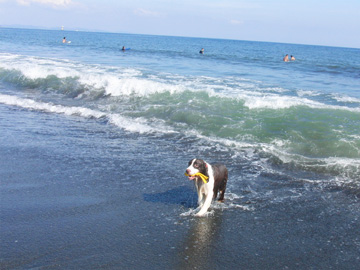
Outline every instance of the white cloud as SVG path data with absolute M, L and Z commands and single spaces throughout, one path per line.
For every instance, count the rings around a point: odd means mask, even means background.
M 32 3 L 36 3 L 44 5 L 49 5 L 53 7 L 63 7 L 67 6 L 74 3 L 73 2 L 72 0 L 16 0 L 18 4 L 28 6 L 32 4 Z
M 243 23 L 244 22 L 240 20 L 236 20 L 232 19 L 234 20 L 230 20 L 230 23 L 234 25 L 242 25 Z
M 160 13 L 144 9 L 140 8 L 139 8 L 135 10 L 134 9 L 134 14 L 140 16 L 144 16 L 157 17 L 161 14 Z

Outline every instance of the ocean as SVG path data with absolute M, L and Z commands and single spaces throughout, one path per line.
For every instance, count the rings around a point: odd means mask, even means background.
M 107 33 L 0 28 L 0 131 L 1 226 L 0 269 L 356 269 L 360 262 L 360 49 L 232 40 Z M 184 175 L 188 160 L 199 157 L 210 163 L 224 163 L 230 172 L 224 203 L 213 202 L 207 217 L 194 217 L 197 199 L 194 185 Z M 284 54 L 295 55 L 296 61 L 282 62 Z

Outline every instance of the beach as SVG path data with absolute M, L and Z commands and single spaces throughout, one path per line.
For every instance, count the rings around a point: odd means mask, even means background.
M 251 51 L 263 49 L 270 54 L 281 49 L 307 53 L 307 46 L 208 40 L 204 55 L 198 56 L 203 39 L 172 38 L 98 33 L 66 33 L 73 43 L 64 45 L 61 41 L 63 33 L 55 31 L 0 29 L 2 48 L 0 70 L 0 214 L 0 269 L 344 269 L 355 269 L 360 263 L 360 209 L 359 154 L 360 102 L 357 64 L 345 66 L 348 60 L 338 60 L 336 69 L 328 62 L 314 68 L 296 53 L 298 63 L 283 63 L 281 52 L 266 64 L 259 62 Z M 198 201 L 194 184 L 184 176 L 188 161 L 196 157 L 210 162 L 227 164 L 229 179 L 224 203 L 213 202 L 207 216 L 199 218 L 192 215 Z M 317 48 L 318 52 L 350 56 L 359 49 Z M 37 36 L 44 45 L 39 49 L 40 42 L 18 51 L 27 35 Z M 216 54 L 217 48 L 226 46 L 242 47 L 236 55 Z M 104 40 L 104 45 L 79 43 L 99 34 Z M 149 53 L 138 40 L 156 43 L 158 52 Z M 117 45 L 131 43 L 131 51 L 121 52 Z M 176 49 L 181 42 L 195 49 L 193 56 L 186 46 Z M 6 40 L 15 30 L 18 39 Z
M 301 190 L 302 195 L 291 194 L 279 201 L 267 202 L 267 197 L 248 202 L 245 190 L 237 192 L 238 196 L 227 201 L 224 206 L 215 207 L 210 216 L 203 218 L 180 215 L 196 205 L 195 191 L 182 175 L 188 156 L 178 152 L 176 143 L 161 146 L 157 140 L 124 134 L 100 123 L 85 123 L 80 119 L 68 119 L 61 116 L 49 121 L 49 115 L 39 116 L 37 112 L 15 112 L 1 105 L 1 115 L 13 115 L 14 128 L 7 126 L 1 148 L 1 164 L 2 192 L 1 201 L 2 269 L 200 269 L 353 269 L 359 260 L 359 216 L 358 199 L 348 194 L 334 190 L 323 190 L 296 182 L 273 183 L 268 192 L 286 187 Z M 103 129 L 102 133 L 95 135 L 84 145 L 81 137 L 89 136 L 88 130 Z M 74 137 L 62 134 L 62 129 L 74 131 Z M 163 149 L 155 157 L 150 149 L 154 147 Z M 171 164 L 172 170 L 162 171 L 164 163 Z M 239 172 L 231 168 L 231 175 Z M 269 181 L 265 175 L 263 181 Z

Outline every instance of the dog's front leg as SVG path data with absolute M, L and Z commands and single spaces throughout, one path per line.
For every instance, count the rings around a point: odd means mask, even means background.
M 200 190 L 198 193 L 198 208 L 201 208 L 202 207 L 204 203 L 203 198 L 203 194 Z
M 197 216 L 203 216 L 207 211 L 211 204 L 213 197 L 213 191 L 209 191 L 208 194 L 206 194 L 205 202 L 204 203 L 201 207 L 200 211 L 195 215 Z
M 204 190 L 203 189 L 202 184 L 197 181 L 195 182 L 198 198 L 198 208 L 201 208 L 202 207 L 204 202 L 203 203 L 203 199 L 204 193 L 203 195 Z

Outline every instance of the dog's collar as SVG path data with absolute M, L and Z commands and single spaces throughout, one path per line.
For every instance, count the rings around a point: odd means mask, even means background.
M 205 184 L 208 182 L 207 179 L 210 178 L 201 173 L 196 173 L 192 175 L 188 175 L 190 174 L 185 173 L 186 176 L 192 176 L 190 177 L 195 176 L 199 176 Z

